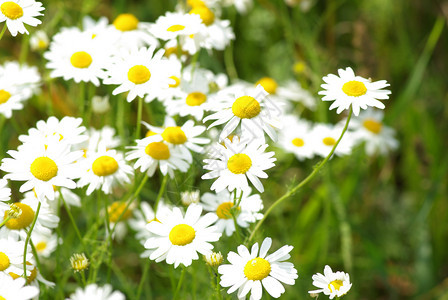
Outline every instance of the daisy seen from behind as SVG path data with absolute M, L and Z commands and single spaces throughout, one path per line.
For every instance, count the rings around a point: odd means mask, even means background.
M 323 292 L 325 295 L 329 296 L 329 299 L 333 299 L 335 297 L 340 297 L 344 295 L 349 291 L 352 286 L 350 282 L 350 278 L 348 273 L 340 272 L 342 271 L 333 272 L 330 266 L 326 265 L 324 269 L 324 274 L 318 273 L 312 276 L 313 281 L 313 285 L 319 288 L 318 290 L 309 291 L 310 294 L 314 294 Z
M 160 215 L 159 222 L 151 222 L 147 225 L 147 229 L 154 235 L 146 241 L 144 247 L 153 251 L 148 258 L 157 262 L 165 260 L 169 264 L 174 264 L 175 269 L 181 264 L 187 267 L 195 260 L 199 259 L 198 252 L 204 255 L 209 253 L 213 249 L 213 245 L 209 243 L 218 241 L 221 235 L 215 226 L 210 226 L 216 221 L 217 216 L 211 213 L 201 216 L 202 210 L 202 206 L 195 204 L 191 204 L 184 215 L 178 207 L 173 208 L 172 213 Z
M 257 300 L 262 298 L 263 287 L 273 298 L 278 298 L 286 291 L 281 282 L 290 285 L 294 285 L 296 279 L 298 278 L 297 271 L 292 263 L 284 261 L 290 258 L 289 252 L 293 249 L 293 246 L 285 245 L 273 253 L 268 255 L 267 254 L 272 244 L 272 239 L 268 237 L 263 240 L 260 249 L 257 242 L 253 245 L 250 252 L 244 245 L 238 246 L 237 253 L 230 251 L 227 256 L 227 260 L 231 263 L 219 266 L 218 271 L 221 275 L 220 285 L 224 287 L 230 287 L 227 292 L 230 294 L 238 290 L 237 295 L 239 299 L 245 299 L 247 294 L 251 293 L 250 299 Z
M 382 80 L 373 82 L 360 76 L 356 76 L 352 68 L 349 67 L 345 69 L 339 69 L 338 72 L 339 76 L 332 74 L 323 77 L 324 84 L 320 85 L 324 90 L 319 92 L 318 94 L 323 96 L 322 101 L 334 101 L 329 108 L 330 110 L 337 108 L 337 112 L 338 114 L 351 107 L 355 116 L 359 116 L 360 109 L 367 109 L 368 106 L 372 106 L 381 109 L 385 108 L 384 104 L 378 100 L 385 100 L 389 99 L 390 90 L 384 90 L 383 88 L 390 86 L 386 80 Z
M 41 2 L 37 2 L 33 0 L 0 0 L 0 23 L 5 22 L 12 36 L 16 36 L 18 32 L 19 33 L 24 34 L 24 33 L 28 34 L 28 32 L 24 25 L 25 24 L 29 25 L 34 27 L 42 23 L 35 17 L 44 15 L 40 12 L 45 9 Z

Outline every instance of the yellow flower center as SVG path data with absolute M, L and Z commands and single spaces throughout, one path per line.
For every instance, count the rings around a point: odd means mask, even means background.
M 9 258 L 5 253 L 1 252 L 0 253 L 0 271 L 4 271 L 5 270 L 10 266 L 10 262 Z
M 35 246 L 36 250 L 39 252 L 40 252 L 44 251 L 47 247 L 47 243 L 44 241 L 40 241 L 42 242 L 38 242 Z
M 255 117 L 259 114 L 261 110 L 259 102 L 254 98 L 250 96 L 243 96 L 236 99 L 232 106 L 232 111 L 234 115 L 242 119 L 245 118 L 250 119 Z
M 217 207 L 216 212 L 217 216 L 221 219 L 230 219 L 231 217 L 230 209 L 235 205 L 233 203 L 229 201 L 230 202 L 226 202 L 222 203 Z
M 12 95 L 8 92 L 2 89 L 1 91 L 0 89 L 0 104 L 3 104 L 7 102 L 11 96 Z
M 187 0 L 187 4 L 192 7 L 201 6 L 205 6 L 205 3 L 201 0 Z
M 215 17 L 214 13 L 207 7 L 204 5 L 200 5 L 192 8 L 189 13 L 192 14 L 198 14 L 202 20 L 203 23 L 207 26 L 208 26 L 214 23 Z
M 20 208 L 21 209 L 21 213 L 19 217 L 17 218 L 12 218 L 4 225 L 8 228 L 12 230 L 17 230 L 24 229 L 29 226 L 32 222 L 34 218 L 35 214 L 33 210 L 29 205 L 22 203 L 19 202 L 14 204 L 16 206 Z M 7 211 L 6 210 L 4 217 L 4 221 L 7 217 Z
M 0 300 L 7 300 L 5 298 L 0 295 Z
M 31 271 L 30 275 L 27 278 L 27 284 L 29 284 L 36 279 L 37 275 L 37 269 L 35 266 Z M 9 274 L 14 280 L 19 278 L 22 277 L 17 274 L 12 272 L 9 272 Z M 33 265 L 29 262 L 26 262 L 27 266 L 31 266 Z
M 271 270 L 271 266 L 269 262 L 263 258 L 257 257 L 247 262 L 244 268 L 244 273 L 246 277 L 250 280 L 261 280 L 265 278 L 269 275 Z
M 33 176 L 38 179 L 44 181 L 48 181 L 57 175 L 58 171 L 58 167 L 55 162 L 51 159 L 47 157 L 39 157 L 34 160 L 30 167 L 30 170 Z
M 351 96 L 357 97 L 366 94 L 367 90 L 367 89 L 364 83 L 361 83 L 363 82 L 352 80 L 354 81 L 349 81 L 344 84 L 342 88 L 343 91 L 346 95 Z
M 124 211 L 126 207 L 126 203 L 118 201 L 117 201 L 113 203 L 108 207 L 109 221 L 113 223 L 116 223 L 122 214 L 121 221 L 129 219 L 132 215 L 132 211 L 128 208 L 125 213 Z
M 178 145 L 179 144 L 184 144 L 187 140 L 187 138 L 185 134 L 179 126 L 175 126 L 177 127 L 168 127 L 164 130 L 162 134 L 161 134 L 163 139 L 169 143 Z
M 323 142 L 326 146 L 333 146 L 336 142 L 336 140 L 334 138 L 330 137 L 326 137 L 322 140 Z
M 167 31 L 171 32 L 175 32 L 180 31 L 186 28 L 185 27 L 184 25 L 174 25 L 170 26 L 168 29 L 167 27 Z
M 335 280 L 333 281 L 328 284 L 328 288 L 330 289 L 330 292 L 333 292 L 332 287 L 336 290 L 340 291 L 339 290 L 340 288 L 343 284 L 344 283 L 340 280 Z
M 169 237 L 170 240 L 173 245 L 183 246 L 188 244 L 192 242 L 195 238 L 195 230 L 190 225 L 184 224 L 180 224 L 175 226 L 174 226 L 170 232 Z
M 91 65 L 92 61 L 92 59 L 91 55 L 84 51 L 78 51 L 80 52 L 76 52 L 71 56 L 70 61 L 73 66 L 77 68 L 87 68 Z
M 157 160 L 166 160 L 170 158 L 170 151 L 168 145 L 162 142 L 153 142 L 149 144 L 148 144 L 145 149 L 146 154 Z
M 113 157 L 109 156 L 100 156 L 102 157 L 98 157 L 93 163 L 92 166 L 92 170 L 95 175 L 100 176 L 107 176 L 115 173 L 118 169 L 118 163 Z
M 149 70 L 146 66 L 141 65 L 137 65 L 132 67 L 131 67 L 128 72 L 128 79 L 135 84 L 141 84 L 146 82 L 150 79 L 151 75 L 151 74 Z
M 382 128 L 382 123 L 379 122 L 373 119 L 367 119 L 363 122 L 363 126 L 368 130 L 376 134 L 378 134 L 381 132 Z
M 263 77 L 254 85 L 256 85 L 260 84 L 265 90 L 267 92 L 270 94 L 275 94 L 278 87 L 278 86 L 277 82 L 273 79 L 269 77 Z
M 168 47 L 170 48 L 166 48 L 165 51 L 164 55 L 165 57 L 169 57 L 173 54 L 174 54 L 178 57 L 180 57 L 182 55 L 186 55 L 189 53 L 182 49 L 181 50 L 179 55 L 178 47 Z
M 137 29 L 139 21 L 133 14 L 125 13 L 126 14 L 121 14 L 114 20 L 113 24 L 117 30 L 123 31 L 129 31 Z
M 301 147 L 304 146 L 304 142 L 303 139 L 299 138 L 295 138 L 292 140 L 292 144 L 297 147 Z
M 175 80 L 175 84 L 169 84 L 169 87 L 172 88 L 178 87 L 180 84 L 180 80 L 179 78 L 175 76 L 172 76 L 168 78 Z
M 158 134 L 150 130 L 148 130 L 145 135 L 145 137 L 147 137 L 156 135 Z
M 237 174 L 244 174 L 249 170 L 252 165 L 252 162 L 249 156 L 245 154 L 241 153 L 237 154 L 236 154 L 229 158 L 227 165 L 227 167 L 232 173 Z
M 8 18 L 14 20 L 19 18 L 23 16 L 23 10 L 21 6 L 20 7 L 17 3 L 10 1 L 6 1 L 8 2 L 4 2 L 0 7 L 1 12 Z
M 186 99 L 186 104 L 190 106 L 199 106 L 205 102 L 206 102 L 207 98 L 207 97 L 204 93 L 198 92 L 193 92 L 189 94 L 188 95 Z

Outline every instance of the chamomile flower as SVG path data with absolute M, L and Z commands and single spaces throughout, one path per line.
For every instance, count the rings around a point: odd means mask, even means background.
M 82 174 L 77 186 L 80 187 L 88 186 L 86 194 L 89 195 L 95 190 L 101 189 L 106 194 L 110 194 L 113 188 L 120 184 L 122 185 L 130 182 L 130 175 L 133 175 L 132 167 L 126 164 L 122 153 L 112 149 L 107 149 L 103 143 L 98 146 L 98 151 L 88 151 L 86 154 L 86 158 L 81 163 Z
M 3 179 L 0 179 L 0 201 L 5 202 L 5 201 L 9 201 L 11 196 L 11 190 L 8 186 L 8 184 L 7 180 Z
M 232 140 L 224 139 L 224 145 L 217 143 L 211 153 L 212 158 L 204 160 L 205 164 L 204 169 L 211 171 L 201 177 L 204 179 L 210 179 L 217 178 L 215 182 L 211 185 L 211 190 L 215 190 L 218 193 L 226 188 L 230 191 L 237 189 L 241 190 L 248 187 L 247 178 L 254 185 L 259 192 L 263 192 L 264 188 L 259 178 L 266 178 L 269 176 L 263 171 L 274 166 L 274 162 L 277 158 L 273 158 L 274 152 L 264 152 L 268 145 L 259 143 L 261 141 L 254 140 L 248 144 L 247 140 L 241 139 L 235 136 Z
M 172 178 L 174 175 L 174 170 L 178 169 L 180 172 L 185 172 L 189 169 L 188 157 L 178 149 L 175 148 L 163 141 L 163 137 L 160 135 L 153 135 L 136 141 L 138 145 L 127 147 L 132 150 L 127 153 L 126 158 L 128 160 L 132 160 L 137 159 L 134 165 L 134 169 L 140 168 L 140 172 L 146 172 L 149 177 L 153 176 L 158 166 L 163 175 L 169 174 Z
M 6 82 L 0 82 L 0 115 L 2 115 L 7 119 L 11 118 L 14 110 L 19 110 L 23 109 L 23 104 L 24 96 L 20 93 L 19 88 Z
M 20 64 L 16 61 L 10 61 L 12 62 L 7 62 L 0 66 L 0 82 L 7 82 L 11 86 L 17 87 L 20 91 L 23 96 L 23 100 L 29 99 L 33 95 L 39 93 L 39 88 L 41 77 L 36 66 L 31 67 L 24 64 Z
M 72 295 L 71 293 L 69 300 L 88 300 L 92 299 L 99 300 L 126 300 L 125 296 L 119 291 L 113 291 L 112 286 L 107 284 L 100 288 L 97 284 L 90 284 L 83 288 L 79 287 Z
M 230 211 L 235 209 L 237 225 L 246 229 L 250 224 L 255 222 L 263 217 L 263 214 L 259 213 L 264 207 L 259 194 L 250 195 L 251 189 L 249 188 L 243 191 L 240 204 L 236 207 L 235 201 L 239 201 L 239 194 L 235 200 L 234 194 L 231 194 L 228 190 L 224 190 L 216 194 L 206 193 L 201 197 L 201 204 L 206 211 L 210 211 L 214 213 L 218 216 L 218 220 L 215 225 L 218 228 L 218 232 L 225 232 L 227 236 L 231 236 L 235 230 L 235 224 Z
M 155 221 L 160 222 L 159 220 L 167 217 L 171 212 L 172 208 L 168 205 L 161 199 L 159 202 L 156 214 L 150 205 L 146 202 L 141 202 L 139 208 L 135 209 L 131 219 L 129 219 L 129 224 L 132 229 L 136 232 L 136 237 L 143 245 L 147 239 L 153 235 L 147 228 L 147 224 Z
M 229 94 L 225 96 L 227 98 L 218 112 L 204 118 L 204 122 L 208 120 L 217 120 L 209 126 L 209 128 L 226 123 L 220 135 L 220 141 L 229 136 L 241 123 L 241 130 L 243 135 L 250 136 L 264 140 L 264 132 L 266 132 L 271 139 L 276 141 L 277 135 L 274 128 L 281 128 L 281 122 L 279 121 L 280 111 L 275 104 L 271 102 L 267 96 L 268 94 L 260 84 L 254 89 L 242 89 L 238 88 L 226 90 Z
M 16 36 L 18 32 L 19 33 L 24 34 L 24 33 L 28 34 L 28 32 L 24 25 L 25 24 L 29 25 L 34 27 L 42 23 L 41 21 L 35 17 L 44 15 L 40 12 L 45 9 L 41 2 L 37 2 L 34 0 L 0 0 L 0 23 L 6 21 L 6 25 L 12 36 Z
M 161 49 L 154 54 L 155 47 L 153 47 L 120 51 L 120 55 L 114 57 L 112 64 L 108 66 L 108 78 L 104 80 L 104 84 L 109 84 L 120 85 L 111 92 L 115 95 L 126 92 L 129 92 L 127 96 L 127 101 L 130 102 L 137 97 L 143 97 L 146 95 L 151 94 L 156 97 L 162 94 L 164 90 L 168 89 L 169 85 L 173 83 L 173 80 L 169 78 L 171 76 L 166 65 L 166 61 L 162 60 L 164 50 Z
M 384 115 L 383 111 L 377 110 L 369 109 L 360 113 L 358 117 L 353 118 L 349 128 L 352 129 L 352 134 L 357 143 L 365 142 L 365 150 L 367 154 L 371 156 L 377 153 L 384 155 L 393 150 L 397 149 L 399 144 L 394 136 L 395 132 L 392 128 L 385 126 L 382 122 Z
M 80 145 L 80 148 L 86 152 L 93 151 L 93 152 L 97 151 L 100 144 L 105 146 L 108 149 L 113 149 L 117 147 L 121 144 L 120 138 L 116 136 L 116 132 L 115 129 L 109 126 L 105 126 L 98 130 L 94 128 L 90 128 L 87 133 L 88 137 L 88 140 Z
M 4 178 L 16 181 L 26 181 L 20 188 L 21 193 L 34 189 L 36 194 L 40 199 L 44 196 L 50 200 L 54 200 L 54 187 L 60 186 L 72 189 L 76 187 L 75 183 L 72 179 L 79 177 L 77 167 L 74 162 L 82 157 L 82 151 L 70 151 L 70 147 L 67 143 L 59 142 L 59 137 L 54 137 L 45 141 L 35 142 L 30 142 L 19 146 L 18 151 L 12 150 L 6 152 L 13 158 L 3 158 L 0 169 L 8 173 Z
M 49 45 L 49 39 L 45 31 L 39 30 L 35 32 L 34 33 L 30 38 L 30 46 L 33 51 L 41 51 L 47 49 Z
M 250 252 L 244 245 L 240 245 L 237 249 L 239 253 L 229 252 L 227 259 L 230 263 L 219 266 L 218 271 L 221 275 L 220 285 L 224 287 L 231 287 L 228 291 L 229 294 L 237 290 L 238 299 L 246 299 L 246 295 L 251 292 L 250 299 L 257 300 L 262 298 L 263 287 L 273 298 L 278 298 L 286 291 L 281 282 L 292 286 L 298 277 L 297 272 L 292 263 L 284 261 L 290 258 L 289 252 L 293 249 L 293 246 L 285 245 L 272 254 L 267 255 L 272 243 L 272 238 L 265 238 L 261 245 L 260 250 L 257 242 L 253 245 Z
M 320 156 L 325 157 L 329 154 L 339 138 L 342 132 L 342 126 L 335 126 L 327 124 L 318 124 L 314 126 L 314 127 L 310 135 L 312 137 L 311 141 L 313 145 L 313 150 L 315 154 Z M 334 154 L 340 156 L 346 155 L 351 153 L 353 146 L 353 138 L 350 134 L 350 132 L 346 132 L 338 145 L 335 150 Z
M 47 231 L 41 231 L 34 229 L 32 233 L 31 239 L 35 247 L 38 256 L 42 257 L 49 258 L 52 253 L 56 250 L 57 244 L 57 235 Z
M 146 22 L 141 22 L 135 15 L 128 13 L 124 13 L 117 16 L 109 27 L 108 29 L 112 30 L 117 34 L 119 39 L 118 44 L 118 48 L 126 48 L 128 49 L 151 46 L 157 47 L 159 44 L 156 38 L 150 34 L 149 30 L 150 24 Z
M 129 205 L 124 201 L 115 201 L 110 204 L 107 209 L 109 220 L 110 228 L 116 228 L 112 235 L 113 239 L 119 241 L 117 242 L 122 242 L 128 232 L 127 227 L 127 223 L 134 213 L 136 206 L 135 201 Z
M 7 300 L 28 300 L 35 299 L 39 294 L 39 289 L 34 286 L 27 286 L 25 279 L 21 277 L 14 280 L 10 275 L 0 272 L 0 298 Z
M 337 112 L 338 114 L 351 107 L 355 116 L 359 116 L 360 109 L 365 109 L 369 106 L 378 107 L 376 108 L 384 109 L 385 107 L 383 103 L 379 101 L 389 99 L 390 90 L 384 90 L 382 89 L 389 86 L 386 80 L 382 80 L 374 82 L 359 76 L 356 76 L 352 68 L 348 67 L 349 68 L 338 70 L 339 77 L 333 74 L 322 77 L 325 83 L 320 86 L 325 90 L 319 92 L 319 94 L 325 96 L 321 99 L 324 101 L 334 101 L 329 109 L 337 108 Z
M 311 135 L 312 130 L 311 126 L 308 122 L 303 120 L 299 120 L 296 116 L 288 115 L 283 117 L 283 129 L 280 133 L 279 144 L 285 151 L 293 153 L 297 158 L 297 159 L 301 161 L 305 159 L 311 159 L 314 155 L 314 148 L 313 139 Z
M 201 18 L 198 15 L 184 14 L 180 12 L 167 12 L 164 16 L 160 16 L 156 21 L 155 24 L 151 25 L 149 29 L 154 36 L 163 40 L 170 40 L 185 36 L 193 35 L 199 31 L 203 27 Z
M 175 207 L 170 215 L 161 216 L 160 222 L 152 222 L 147 225 L 148 230 L 155 236 L 149 238 L 145 244 L 145 248 L 153 250 L 149 258 L 158 262 L 165 260 L 169 264 L 173 264 L 176 269 L 180 263 L 186 266 L 191 265 L 192 261 L 199 259 L 198 252 L 204 255 L 209 253 L 214 248 L 209 242 L 217 242 L 222 234 L 218 233 L 215 226 L 209 226 L 217 220 L 216 215 L 210 213 L 201 217 L 202 207 L 196 204 L 190 204 L 184 216 L 179 208 Z
M 313 281 L 313 285 L 319 288 L 318 290 L 308 291 L 314 294 L 323 292 L 325 295 L 329 296 L 329 299 L 333 299 L 335 297 L 340 297 L 346 294 L 350 289 L 352 285 L 350 282 L 350 278 L 348 273 L 340 272 L 342 271 L 333 272 L 331 268 L 327 264 L 324 269 L 324 275 L 318 273 L 312 276 Z
M 0 274 L 4 274 L 9 276 L 10 273 L 23 274 L 23 269 L 24 241 L 19 241 L 16 235 L 12 234 L 7 231 L 2 231 L 0 234 Z M 31 247 L 27 247 L 27 259 L 32 259 Z M 27 267 L 27 276 L 30 276 L 31 270 Z M 0 294 L 2 291 L 0 289 Z

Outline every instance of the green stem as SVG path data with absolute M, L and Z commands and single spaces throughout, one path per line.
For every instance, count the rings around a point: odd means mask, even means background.
M 79 230 L 69 208 L 61 192 L 60 194 L 60 198 L 61 198 L 68 215 L 71 222 L 75 230 L 77 236 L 81 243 L 83 247 L 85 252 L 88 253 L 87 248 Z
M 27 281 L 26 269 L 26 265 L 27 259 L 26 261 L 28 243 L 29 243 L 31 236 L 33 230 L 37 220 L 41 206 L 41 203 L 39 199 L 38 205 L 34 216 L 34 217 L 33 221 L 27 235 L 24 248 L 23 268 L 24 271 L 23 276 Z
M 83 81 L 82 80 L 79 84 L 79 91 L 80 115 L 84 121 L 85 107 L 86 103 L 85 94 L 85 82 Z
M 178 297 L 178 295 L 180 291 L 183 281 L 186 270 L 185 266 L 182 270 L 181 274 L 177 287 L 175 291 L 175 293 L 173 297 L 173 300 L 177 299 Z
M 218 272 L 215 276 L 216 278 L 216 289 L 217 299 L 222 300 L 222 297 L 220 285 L 220 277 Z
M 233 42 L 230 42 L 230 43 L 225 50 L 224 57 L 225 66 L 227 70 L 227 72 L 231 80 L 231 81 L 236 79 L 239 77 L 238 76 L 234 62 L 233 51 Z
M 266 212 L 263 217 L 256 225 L 254 229 L 248 239 L 246 243 L 248 243 L 254 238 L 255 234 L 267 217 L 272 211 L 276 207 L 285 200 L 294 194 L 301 188 L 314 178 L 318 172 L 319 172 L 332 156 L 336 148 L 347 130 L 353 112 L 350 108 L 350 111 L 346 121 L 346 123 L 341 134 L 339 138 L 336 142 L 332 149 L 325 159 L 321 162 L 317 164 L 312 173 L 310 174 L 296 186 L 274 202 L 269 208 Z
M 137 120 L 135 136 L 135 139 L 139 139 L 140 137 L 141 124 L 142 114 L 143 103 L 143 99 L 142 97 L 138 97 L 138 103 Z
M 80 273 L 83 285 L 84 288 L 86 285 L 86 280 L 84 272 L 84 271 L 83 269 Z
M 20 52 L 19 61 L 20 65 L 23 65 L 27 58 L 29 50 L 29 40 L 30 36 L 28 34 L 24 34 L 22 38 L 21 50 Z
M 159 192 L 157 196 L 156 201 L 154 208 L 154 214 L 156 214 L 160 200 L 165 191 L 167 183 L 168 175 L 169 174 L 166 174 L 163 179 L 162 182 Z
M 6 30 L 7 26 L 6 27 L 6 22 L 5 22 L 1 32 L 0 33 L 0 40 L 1 40 Z
M 143 274 L 138 287 L 136 299 L 140 299 L 140 296 L 143 288 L 143 284 L 145 281 L 148 274 L 149 269 L 151 260 L 147 258 L 146 261 L 147 259 L 143 272 Z
M 42 269 L 41 266 L 37 251 L 34 244 L 32 240 L 30 240 L 30 243 L 33 255 L 35 257 L 37 269 L 41 272 Z
M 0 223 L 0 228 L 2 228 L 11 218 L 9 215 L 5 220 L 4 219 L 2 223 Z

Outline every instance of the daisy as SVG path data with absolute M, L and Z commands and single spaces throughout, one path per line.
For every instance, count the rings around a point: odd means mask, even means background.
M 184 216 L 179 208 L 175 207 L 170 215 L 161 216 L 160 222 L 152 222 L 147 225 L 148 230 L 155 235 L 147 240 L 144 246 L 148 249 L 154 249 L 149 258 L 158 262 L 165 260 L 169 264 L 173 264 L 176 269 L 180 263 L 187 267 L 193 262 L 191 261 L 199 259 L 198 252 L 204 255 L 210 252 L 213 247 L 210 243 L 218 241 L 221 236 L 221 233 L 216 232 L 216 227 L 211 225 L 216 221 L 217 217 L 213 214 L 207 214 L 201 217 L 202 207 L 196 204 L 190 204 Z
M 264 152 L 268 145 L 255 140 L 248 144 L 248 142 L 241 139 L 235 136 L 231 142 L 228 138 L 224 140 L 224 145 L 217 143 L 211 153 L 212 158 L 203 160 L 205 164 L 204 169 L 211 171 L 201 177 L 204 179 L 210 179 L 217 178 L 210 188 L 218 193 L 227 187 L 231 192 L 235 189 L 241 190 L 248 187 L 247 178 L 254 185 L 259 192 L 263 192 L 264 188 L 259 178 L 266 178 L 269 176 L 263 171 L 273 167 L 277 158 L 273 158 L 274 152 Z
M 20 92 L 20 88 L 16 86 L 12 85 L 8 81 L 0 81 L 0 115 L 2 115 L 7 119 L 11 118 L 13 110 L 19 110 L 23 109 L 23 102 L 25 99 L 24 95 Z
M 308 159 L 313 158 L 314 152 L 313 139 L 311 133 L 312 132 L 310 123 L 303 120 L 299 120 L 296 116 L 288 115 L 283 117 L 283 128 L 280 134 L 279 144 L 285 151 L 289 152 L 294 153 L 298 160 L 303 161 L 304 159 Z
M 340 272 L 341 271 L 333 272 L 332 269 L 327 264 L 324 269 L 324 275 L 318 273 L 312 276 L 313 281 L 313 285 L 319 288 L 318 290 L 309 291 L 309 293 L 315 294 L 323 292 L 326 295 L 331 299 L 335 297 L 339 298 L 347 293 L 350 289 L 352 285 L 350 282 L 350 278 L 348 273 Z
M 185 172 L 189 169 L 188 157 L 178 149 L 175 148 L 163 141 L 163 137 L 160 135 L 153 135 L 142 139 L 136 140 L 137 146 L 130 146 L 129 149 L 134 149 L 127 153 L 126 158 L 128 160 L 132 160 L 137 159 L 134 165 L 134 169 L 140 168 L 140 172 L 146 172 L 149 177 L 153 176 L 158 166 L 163 175 L 169 174 L 172 178 L 174 175 L 174 170 L 178 169 L 180 172 Z
M 8 181 L 2 178 L 3 179 L 0 179 L 0 201 L 3 202 L 9 201 L 11 196 L 11 190 L 8 186 Z
M 106 194 L 112 193 L 112 189 L 119 184 L 130 183 L 130 177 L 133 173 L 132 168 L 126 164 L 122 153 L 112 149 L 108 150 L 103 143 L 98 146 L 98 151 L 90 151 L 86 153 L 86 159 L 79 163 L 81 164 L 82 174 L 77 186 L 80 187 L 88 186 L 86 194 L 89 195 L 95 190 L 101 189 Z
M 37 298 L 40 290 L 36 287 L 32 286 L 26 286 L 26 280 L 22 277 L 14 279 L 10 276 L 0 272 L 0 298 L 7 300 L 29 300 Z
M 119 291 L 113 291 L 112 286 L 107 284 L 100 288 L 97 284 L 90 284 L 83 288 L 79 287 L 72 295 L 71 293 L 69 300 L 84 300 L 88 299 L 103 300 L 126 300 L 125 296 Z
M 392 128 L 385 126 L 382 122 L 384 115 L 383 111 L 369 109 L 362 112 L 350 122 L 350 129 L 352 130 L 352 134 L 357 143 L 365 142 L 365 150 L 368 155 L 373 155 L 376 153 L 383 155 L 387 154 L 389 151 L 397 149 L 399 145 L 398 141 L 394 138 L 395 132 Z
M 160 16 L 153 25 L 150 26 L 149 30 L 154 36 L 163 40 L 172 40 L 178 37 L 193 35 L 195 34 L 203 27 L 201 18 L 198 15 L 184 14 L 180 12 L 167 12 L 164 16 Z
M 193 203 L 199 203 L 200 199 L 200 191 L 198 190 L 194 190 L 192 191 L 186 191 L 181 193 L 181 201 L 183 205 L 188 206 Z
M 19 188 L 21 193 L 34 189 L 39 198 L 46 197 L 52 201 L 54 198 L 54 186 L 60 186 L 72 189 L 76 187 L 75 183 L 72 179 L 79 177 L 78 174 L 77 166 L 73 163 L 82 157 L 82 151 L 70 151 L 70 147 L 67 143 L 59 142 L 59 137 L 54 137 L 45 141 L 27 143 L 19 146 L 18 151 L 11 150 L 7 152 L 12 158 L 3 158 L 0 169 L 8 173 L 4 178 L 16 181 L 27 181 Z
M 121 143 L 120 138 L 116 136 L 116 132 L 115 129 L 109 126 L 105 126 L 98 130 L 94 128 L 90 128 L 87 133 L 88 137 L 88 140 L 81 144 L 79 147 L 85 151 L 83 152 L 94 152 L 98 151 L 98 148 L 100 144 L 104 145 L 107 149 L 113 149 L 118 147 Z
M 128 13 L 124 13 L 119 15 L 115 18 L 113 22 L 107 29 L 112 31 L 116 34 L 118 34 L 119 41 L 118 42 L 118 48 L 124 48 L 129 49 L 150 46 L 158 47 L 159 44 L 156 38 L 150 34 L 149 30 L 150 24 L 146 22 L 141 22 L 135 15 Z
M 0 274 L 4 274 L 9 276 L 10 273 L 23 274 L 23 258 L 24 246 L 25 242 L 18 240 L 16 235 L 12 234 L 7 231 L 2 231 L 0 234 Z M 27 259 L 32 259 L 31 247 L 27 247 Z M 27 276 L 30 276 L 31 272 L 31 269 L 27 268 Z M 0 289 L 0 294 L 2 291 Z
M 324 90 L 319 92 L 318 94 L 323 95 L 322 101 L 334 101 L 329 109 L 337 108 L 337 114 L 341 113 L 342 111 L 351 107 L 355 116 L 358 116 L 360 109 L 367 109 L 368 105 L 382 109 L 385 108 L 384 104 L 377 99 L 384 100 L 389 99 L 390 90 L 383 90 L 383 88 L 391 86 L 384 80 L 373 82 L 369 79 L 358 76 L 357 77 L 351 67 L 349 67 L 344 70 L 340 68 L 338 71 L 339 77 L 332 74 L 323 77 L 325 84 L 320 85 Z
M 318 124 L 314 126 L 314 127 L 310 135 L 312 137 L 311 141 L 313 146 L 313 150 L 315 154 L 322 157 L 326 157 L 330 153 L 340 136 L 342 132 L 342 126 L 335 126 L 328 124 Z M 346 155 L 351 153 L 353 146 L 353 138 L 350 133 L 351 132 L 346 132 L 338 145 L 335 150 L 334 154 L 340 156 Z
M 216 194 L 206 193 L 201 197 L 201 204 L 205 210 L 217 214 L 218 220 L 215 225 L 218 229 L 218 232 L 225 232 L 227 236 L 231 236 L 235 230 L 235 224 L 231 214 L 232 209 L 237 211 L 236 220 L 238 226 L 245 228 L 249 227 L 250 223 L 253 223 L 262 218 L 263 214 L 259 213 L 263 208 L 263 204 L 259 194 L 250 195 L 251 189 L 249 188 L 243 192 L 240 204 L 236 207 L 235 201 L 239 199 L 235 199 L 234 195 L 226 190 L 224 190 Z
M 104 80 L 104 84 L 109 84 L 120 85 L 111 92 L 115 95 L 129 91 L 126 101 L 130 102 L 137 97 L 144 97 L 145 95 L 152 94 L 158 96 L 174 82 L 169 77 L 171 76 L 165 62 L 162 58 L 164 52 L 163 48 L 154 54 L 155 47 L 153 47 L 128 50 L 121 51 L 119 56 L 115 56 L 112 64 L 108 66 L 108 78 Z
M 271 246 L 272 242 L 272 238 L 265 238 L 261 245 L 260 250 L 257 242 L 253 245 L 250 252 L 244 245 L 240 245 L 237 249 L 239 253 L 229 252 L 227 259 L 230 263 L 219 266 L 218 271 L 221 275 L 220 285 L 224 287 L 230 287 L 228 294 L 232 293 L 238 289 L 237 295 L 239 299 L 245 299 L 247 294 L 251 292 L 250 299 L 257 300 L 261 299 L 262 295 L 262 285 L 270 295 L 275 298 L 279 298 L 286 290 L 280 282 L 290 285 L 293 285 L 298 277 L 297 272 L 293 264 L 285 261 L 291 257 L 289 253 L 294 247 L 286 245 L 268 256 L 267 253 Z
M 0 65 L 0 82 L 7 82 L 11 86 L 17 87 L 23 96 L 23 100 L 28 99 L 39 92 L 39 86 L 41 81 L 41 77 L 36 66 L 31 67 L 24 64 L 20 64 L 16 61 L 10 61 L 12 62 L 7 62 L 3 65 Z
M 220 141 L 228 136 L 241 124 L 241 130 L 243 135 L 250 136 L 264 140 L 264 132 L 266 132 L 271 139 L 276 141 L 277 136 L 274 128 L 280 128 L 281 124 L 279 120 L 280 114 L 279 109 L 270 100 L 267 96 L 268 94 L 260 84 L 254 89 L 241 89 L 237 87 L 226 91 L 230 94 L 226 96 L 221 94 L 226 100 L 216 113 L 204 118 L 204 123 L 208 120 L 217 120 L 209 126 L 209 128 L 226 123 L 220 135 Z
M 30 38 L 30 46 L 33 51 L 41 51 L 47 49 L 47 48 L 49 45 L 49 39 L 45 31 L 39 30 L 35 32 L 34 32 L 32 36 Z
M 29 34 L 27 30 L 23 24 L 26 24 L 34 27 L 42 23 L 35 17 L 44 15 L 40 12 L 45 9 L 41 2 L 37 2 L 33 0 L 0 0 L 0 23 L 6 21 L 6 25 L 10 32 L 12 36 L 16 36 L 18 32 L 19 33 L 24 34 L 24 33 Z
M 107 211 L 109 219 L 110 228 L 116 228 L 112 235 L 112 239 L 119 241 L 117 242 L 122 242 L 126 236 L 128 231 L 127 227 L 127 223 L 129 219 L 133 216 L 136 206 L 135 202 L 131 203 L 128 207 L 127 202 L 123 201 L 116 201 L 111 203 L 108 207 Z
M 42 257 L 49 258 L 54 251 L 56 250 L 57 244 L 57 235 L 47 231 L 41 231 L 34 229 L 32 233 L 31 239 L 35 247 L 38 256 Z

